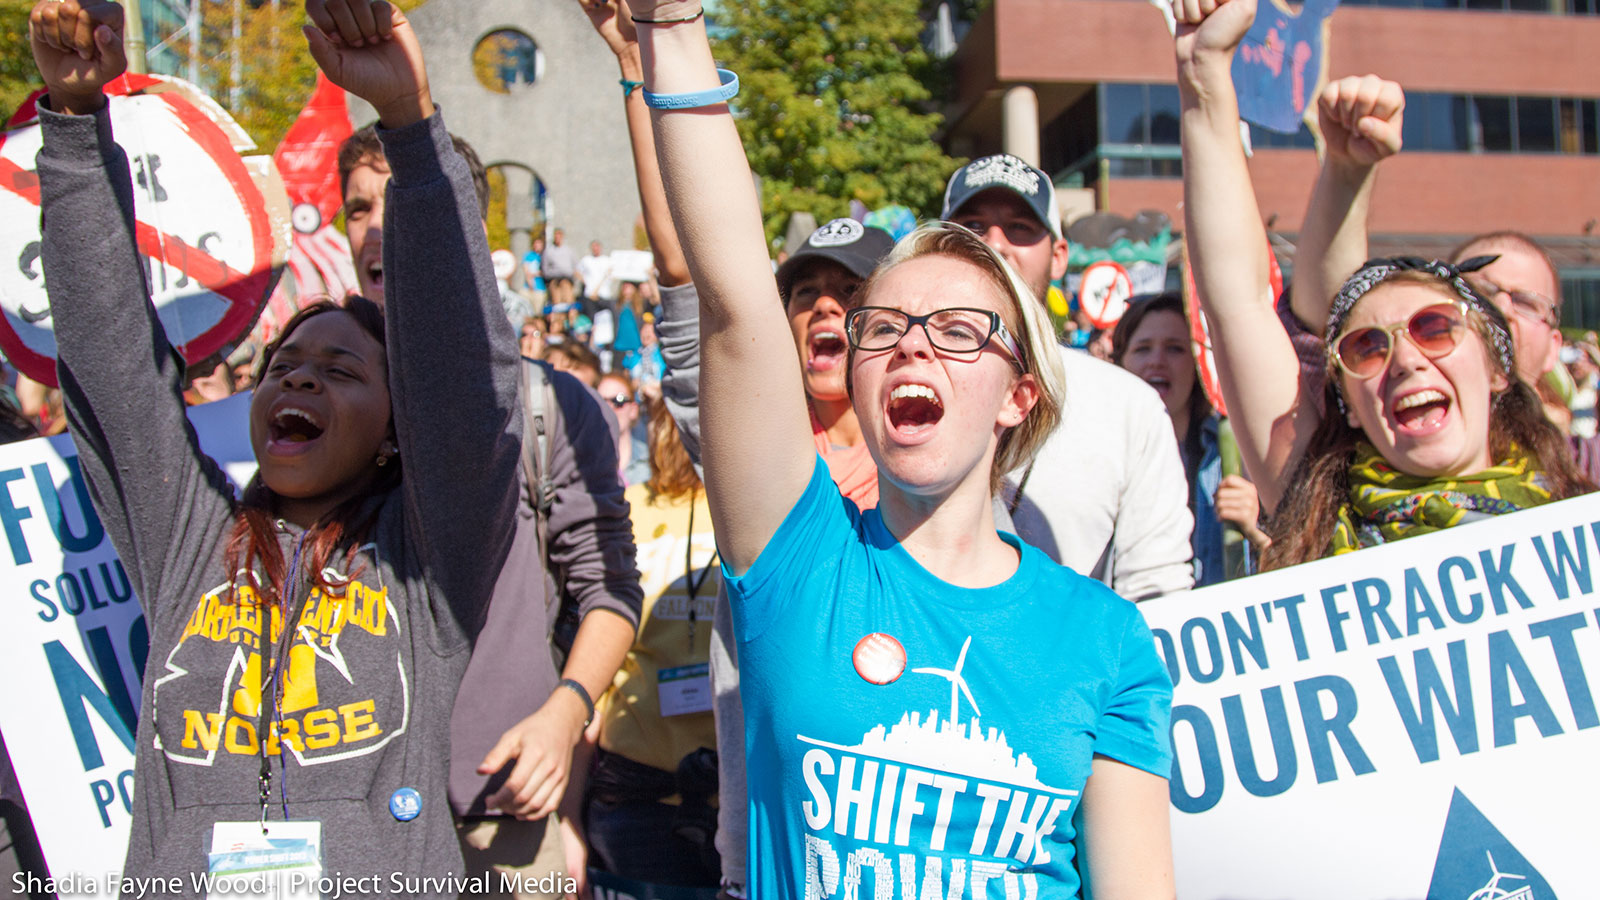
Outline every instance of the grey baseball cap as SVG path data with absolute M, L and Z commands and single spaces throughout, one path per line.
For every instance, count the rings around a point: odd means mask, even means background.
M 992 188 L 1003 188 L 1020 196 L 1056 239 L 1064 238 L 1053 182 L 1043 171 L 1010 154 L 998 154 L 975 160 L 958 170 L 948 182 L 940 219 L 948 220 L 977 194 Z

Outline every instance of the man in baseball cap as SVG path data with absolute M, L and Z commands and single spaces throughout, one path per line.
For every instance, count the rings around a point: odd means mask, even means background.
M 1017 534 L 1061 563 L 1107 583 L 1125 597 L 1136 601 L 1192 587 L 1188 483 L 1164 404 L 1150 387 L 1126 371 L 1081 352 L 1060 348 L 1067 380 L 1062 423 L 1031 464 L 1009 474 L 1002 497 L 1012 516 Z M 1041 302 L 1052 280 L 1065 276 L 1069 254 L 1052 181 L 1045 173 L 1014 155 L 1000 154 L 975 160 L 957 171 L 948 182 L 941 218 L 973 230 L 1012 266 Z

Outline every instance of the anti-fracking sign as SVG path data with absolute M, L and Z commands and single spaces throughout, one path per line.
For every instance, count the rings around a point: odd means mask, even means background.
M 287 203 L 269 158 L 242 159 L 237 148 L 250 142 L 221 109 L 175 79 L 128 75 L 107 86 L 114 137 L 127 153 L 134 186 L 137 246 L 158 316 L 170 341 L 192 364 L 229 348 L 252 327 L 280 272 L 288 241 Z M 10 130 L 0 136 L 0 350 L 27 377 L 54 386 L 56 345 L 41 261 L 39 186 L 34 164 L 42 137 L 31 100 L 12 118 Z
M 1591 495 L 1141 605 L 1175 685 L 1171 733 L 1176 758 L 1169 787 L 1178 893 L 1187 898 L 1331 900 L 1352 897 L 1510 897 L 1543 900 L 1594 896 L 1593 854 L 1600 841 L 1600 819 L 1589 812 L 1600 799 L 1600 709 L 1600 495 Z

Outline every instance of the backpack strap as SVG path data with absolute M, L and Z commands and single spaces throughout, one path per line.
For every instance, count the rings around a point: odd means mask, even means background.
M 544 367 L 534 360 L 523 358 L 523 389 L 521 393 L 525 431 L 522 449 L 522 464 L 529 503 L 536 512 L 538 545 L 542 563 L 549 571 L 549 547 L 548 522 L 555 492 L 550 475 L 552 452 L 549 431 L 549 414 L 555 407 L 553 388 Z

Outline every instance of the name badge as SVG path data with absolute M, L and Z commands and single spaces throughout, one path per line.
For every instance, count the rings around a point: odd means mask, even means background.
M 321 847 L 321 824 L 318 820 L 274 821 L 218 822 L 214 824 L 205 889 L 208 900 L 320 900 L 320 884 L 323 874 Z
M 657 670 L 659 711 L 665 717 L 710 712 L 712 708 L 712 694 L 709 676 L 709 663 L 701 663 L 691 665 Z

